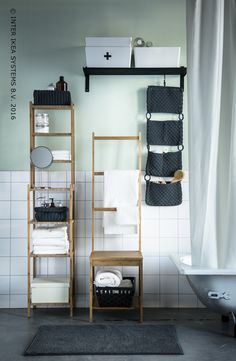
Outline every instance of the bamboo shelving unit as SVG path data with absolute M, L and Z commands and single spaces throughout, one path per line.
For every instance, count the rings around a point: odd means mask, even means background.
M 30 121 L 30 152 L 36 147 L 36 137 L 70 137 L 70 144 L 71 160 L 54 160 L 53 163 L 66 163 L 70 164 L 70 175 L 71 181 L 69 187 L 40 187 L 36 185 L 36 168 L 31 162 L 30 166 L 30 183 L 28 186 L 28 264 L 28 317 L 31 317 L 31 308 L 39 306 L 69 306 L 70 312 L 70 316 L 73 316 L 73 310 L 75 302 L 74 289 L 75 282 L 74 239 L 74 196 L 75 174 L 75 146 L 74 115 L 74 105 L 66 106 L 33 105 L 31 101 L 29 105 Z M 56 302 L 50 303 L 32 303 L 31 298 L 31 280 L 37 277 L 37 267 L 36 260 L 42 258 L 47 258 L 49 257 L 61 258 L 64 257 L 69 258 L 70 265 L 69 280 L 69 302 L 67 303 Z M 31 230 L 41 225 L 65 225 L 68 227 L 69 235 L 69 252 L 62 254 L 33 254 L 31 247 Z M 36 203 L 36 195 L 42 192 L 68 192 L 69 196 L 69 213 L 68 220 L 64 222 L 40 222 L 35 220 L 34 210 Z M 70 111 L 70 132 L 61 132 L 39 133 L 35 132 L 35 110 L 65 110 Z M 31 207 L 33 207 L 33 212 L 31 212 Z
M 143 320 L 143 258 L 141 248 L 141 197 L 142 199 L 141 190 L 141 133 L 139 132 L 138 136 L 96 136 L 93 132 L 92 137 L 92 251 L 90 255 L 90 322 L 93 322 L 93 310 L 131 310 L 139 307 L 139 318 L 141 323 Z M 139 178 L 138 207 L 138 251 L 111 251 L 95 250 L 95 216 L 96 212 L 114 212 L 118 209 L 114 207 L 95 207 L 95 176 L 100 176 L 104 175 L 104 171 L 95 171 L 95 142 L 100 141 L 115 141 L 119 140 L 128 141 L 136 141 L 138 144 L 138 162 Z M 139 295 L 134 298 L 132 307 L 100 307 L 97 303 L 96 295 L 94 293 L 94 272 L 96 266 L 133 266 L 138 267 L 139 273 Z

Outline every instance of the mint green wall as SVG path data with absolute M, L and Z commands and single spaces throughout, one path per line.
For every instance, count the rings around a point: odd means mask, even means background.
M 85 64 L 85 55 L 84 46 L 85 36 L 140 36 L 158 46 L 181 46 L 181 65 L 186 65 L 186 51 L 185 0 L 46 0 L 22 0 L 8 1 L 0 0 L 0 77 L 1 81 L 0 94 L 0 170 L 29 170 L 29 126 L 28 103 L 32 98 L 33 89 L 44 89 L 51 81 L 55 82 L 60 75 L 64 75 L 68 83 L 76 109 L 76 158 L 78 170 L 91 170 L 91 134 L 94 130 L 97 134 L 126 135 L 135 134 L 142 129 L 145 145 L 145 91 L 147 86 L 153 84 L 160 84 L 161 77 L 149 76 L 91 77 L 90 93 L 85 93 L 82 68 Z M 17 15 L 17 120 L 10 120 L 9 101 L 9 84 L 10 80 L 9 71 L 9 28 L 10 16 L 9 12 L 12 7 L 16 7 Z M 122 166 L 129 167 L 129 160 L 127 154 L 133 155 L 124 147 L 117 149 L 110 145 L 105 149 L 101 147 L 105 152 L 106 162 L 101 151 L 98 155 L 98 168 L 103 168 L 111 165 L 111 159 L 115 167 Z M 176 77 L 168 80 L 166 84 L 178 84 Z M 185 147 L 184 158 L 185 170 L 187 167 L 187 147 Z M 187 134 L 187 122 L 185 118 L 185 135 Z M 60 139 L 60 147 L 67 147 Z M 65 119 L 58 119 L 61 125 Z M 145 163 L 145 147 L 143 161 Z M 185 145 L 187 140 L 185 136 Z

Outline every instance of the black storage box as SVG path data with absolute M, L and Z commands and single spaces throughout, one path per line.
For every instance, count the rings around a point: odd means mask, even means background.
M 67 220 L 67 214 L 68 208 L 66 207 L 36 207 L 34 208 L 35 212 L 35 219 L 40 222 L 63 222 Z
M 123 279 L 130 279 L 132 283 L 133 287 L 99 287 L 95 286 L 95 292 L 97 297 L 98 303 L 100 307 L 131 307 L 132 305 L 133 297 L 135 293 L 135 277 L 123 277 Z
M 145 200 L 147 205 L 152 206 L 176 206 L 181 204 L 182 202 L 182 191 L 181 182 L 177 182 L 173 183 L 169 182 L 165 184 L 156 183 L 149 180 L 147 181 L 146 182 L 146 191 Z
M 34 90 L 33 96 L 34 98 L 34 105 L 71 105 L 71 95 L 69 91 L 48 90 Z

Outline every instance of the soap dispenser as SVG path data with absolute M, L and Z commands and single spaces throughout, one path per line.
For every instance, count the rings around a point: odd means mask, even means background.
M 67 81 L 66 83 L 64 80 L 64 76 L 60 76 L 59 79 L 59 80 L 56 84 L 56 90 L 61 91 L 67 91 L 68 87 Z
M 50 207 L 55 207 L 55 205 L 53 201 L 53 198 L 51 198 L 49 199 L 51 200 Z

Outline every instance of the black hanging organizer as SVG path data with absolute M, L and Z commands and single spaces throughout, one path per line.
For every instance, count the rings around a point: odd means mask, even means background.
M 176 170 L 182 170 L 182 150 L 184 149 L 183 140 L 183 103 L 184 81 L 184 75 L 180 75 L 180 87 L 172 87 L 166 86 L 165 73 L 164 76 L 164 86 L 149 86 L 147 89 L 147 111 L 146 115 L 147 123 L 147 146 L 148 152 L 145 177 L 146 185 L 146 193 L 145 200 L 147 205 L 154 206 L 175 206 L 182 203 L 182 191 L 181 182 L 171 183 L 173 182 L 158 182 L 152 181 L 152 176 L 159 177 L 173 177 Z M 151 120 L 152 113 L 159 113 L 174 114 L 178 115 L 178 120 Z M 176 146 L 176 152 L 168 152 L 158 153 L 150 149 L 152 145 L 169 146 Z

